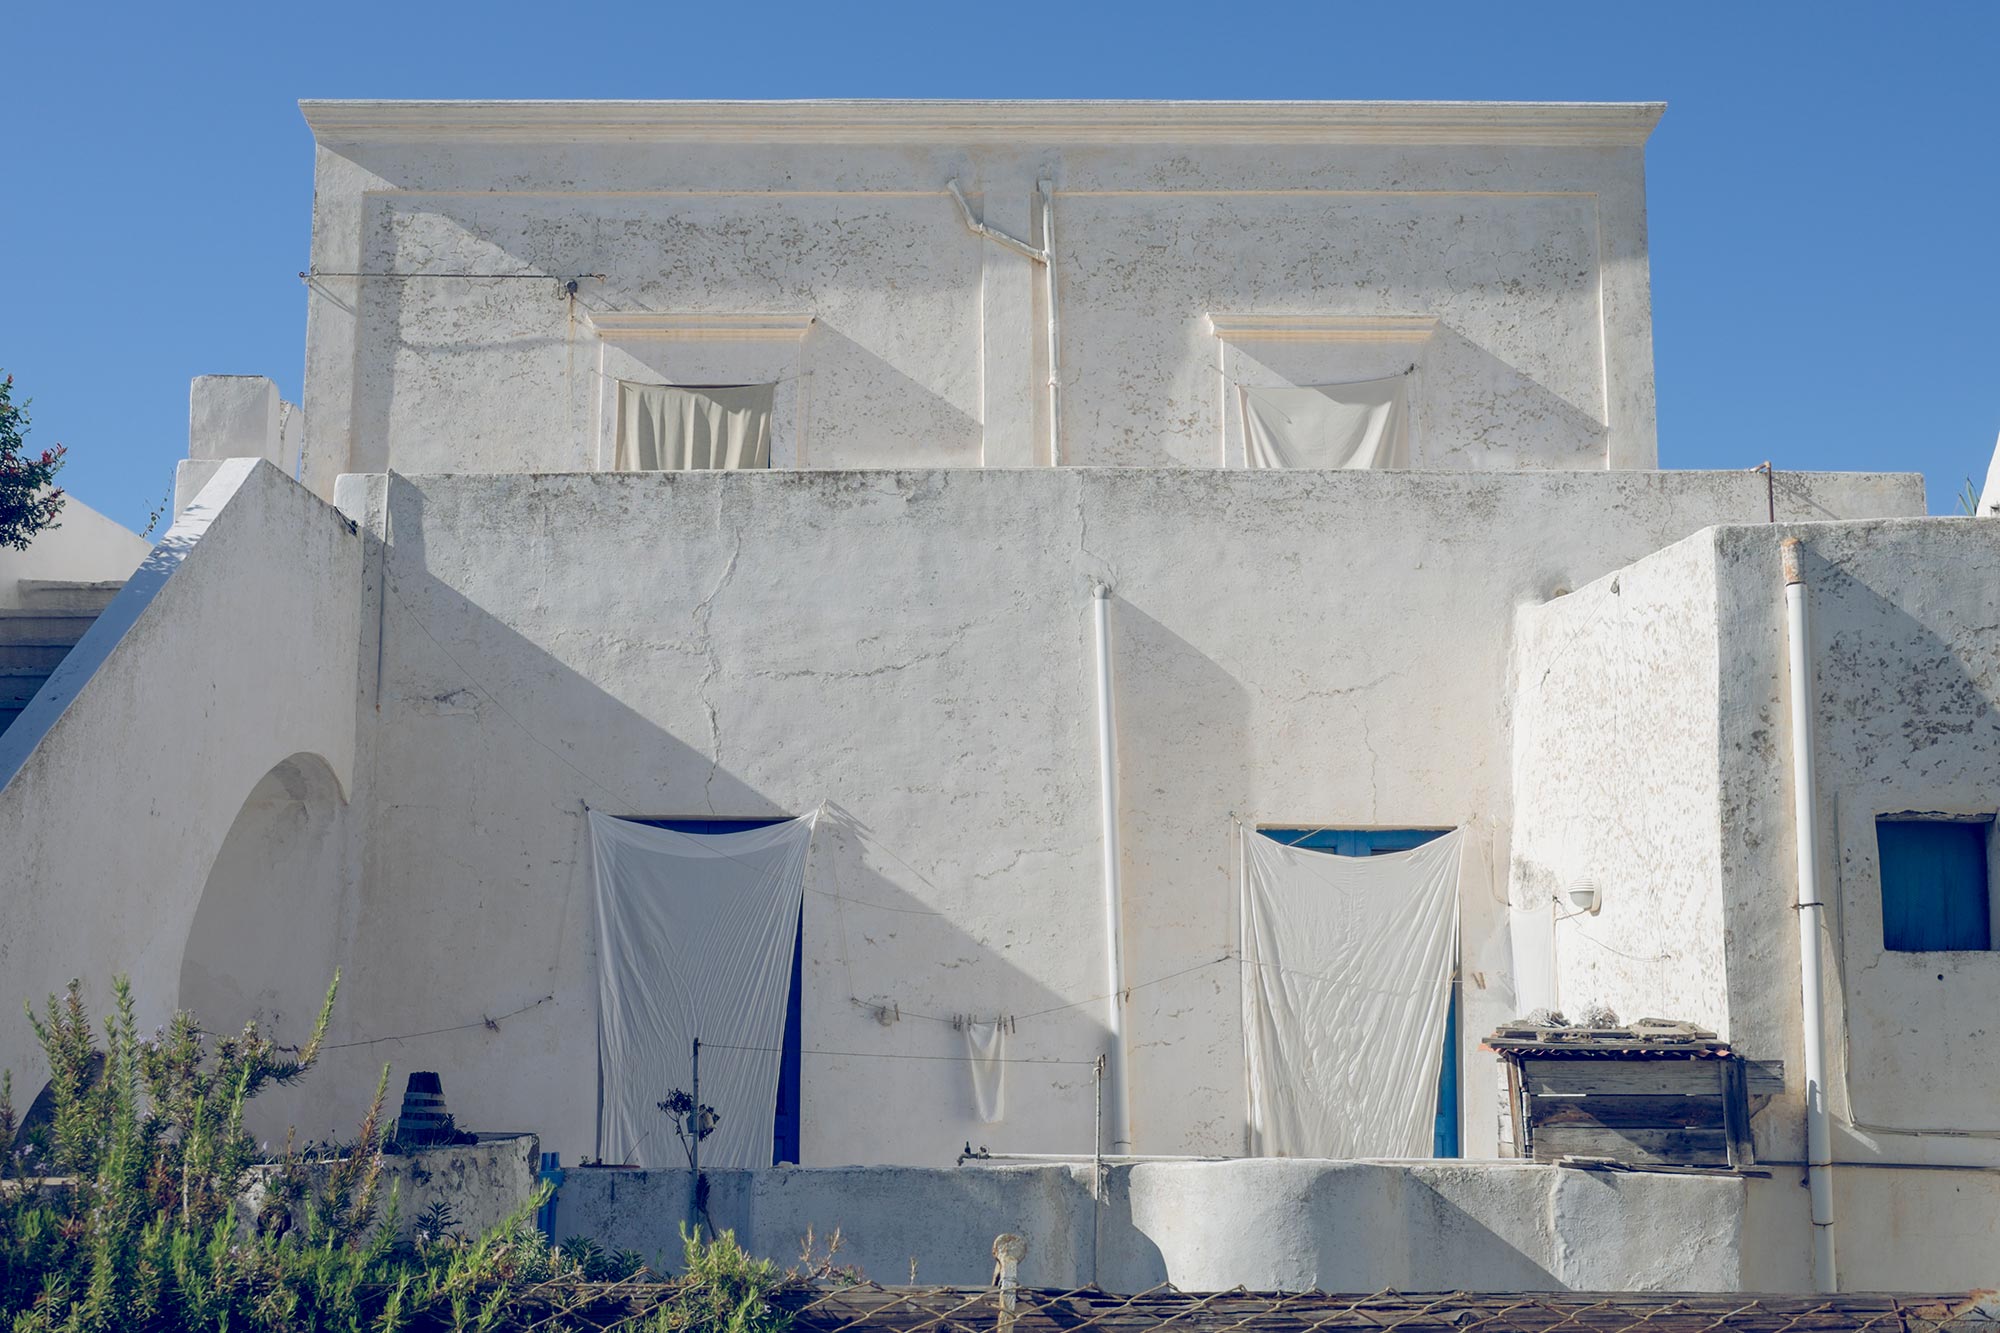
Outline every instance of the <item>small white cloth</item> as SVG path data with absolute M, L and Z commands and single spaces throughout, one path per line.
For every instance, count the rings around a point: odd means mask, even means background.
M 963 1021 L 975 1116 L 982 1124 L 1000 1123 L 1004 1114 L 1004 1069 L 1005 1027 L 1001 1021 L 984 1022 L 968 1019 Z
M 768 468 L 775 384 L 699 387 L 642 384 L 620 380 L 615 467 L 616 471 Z
M 1246 835 L 1245 1013 L 1254 1151 L 1259 1155 L 1338 1159 L 1431 1157 L 1441 1062 L 1455 956 L 1462 831 L 1453 831 L 1411 851 L 1355 858 L 1289 847 L 1261 835 Z
M 788 999 L 814 815 L 739 832 L 702 835 L 682 833 L 592 813 L 589 817 L 598 917 L 600 1156 L 608 1162 L 660 1168 L 687 1166 L 671 1118 L 656 1105 L 676 1090 L 693 1093 L 692 1041 L 704 1043 L 699 1100 L 719 1112 L 719 1125 L 700 1147 L 703 1168 L 770 1166 L 773 1160 L 776 1103 Z
M 1336 385 L 1264 387 L 1241 386 L 1247 465 L 1252 468 L 1311 469 L 1380 469 L 1409 467 L 1407 374 L 1389 378 Z

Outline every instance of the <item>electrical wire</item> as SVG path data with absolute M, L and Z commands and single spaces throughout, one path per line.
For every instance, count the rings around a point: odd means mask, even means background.
M 799 1055 L 825 1057 L 994 1063 L 1094 1067 L 1097 1062 L 1095 1057 L 1085 1060 L 1051 1058 L 1003 1057 L 988 1059 L 957 1055 L 840 1051 L 805 1049 Z M 713 1050 L 783 1055 L 787 1053 L 781 1048 L 701 1043 L 700 1048 L 704 1053 Z
M 480 1028 L 497 1031 L 499 1023 L 528 1012 L 554 1000 L 554 995 L 547 995 L 507 1013 L 492 1017 L 483 1016 L 478 1020 L 462 1024 L 408 1033 L 351 1040 L 342 1042 L 322 1043 L 321 1050 L 336 1050 L 418 1038 Z

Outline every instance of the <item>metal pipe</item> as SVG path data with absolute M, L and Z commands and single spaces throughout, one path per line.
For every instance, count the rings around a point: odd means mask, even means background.
M 1061 426 L 1060 344 L 1056 278 L 1053 263 L 1053 232 L 1052 181 L 1040 180 L 1043 245 L 1038 248 L 987 225 L 975 218 L 956 178 L 947 181 L 948 191 L 958 206 L 963 223 L 972 234 L 1007 248 L 1043 267 L 1046 295 L 1045 324 L 1045 355 L 1048 365 L 1047 395 L 1049 456 L 1051 467 L 1061 464 L 1060 438 Z
M 1048 372 L 1048 431 L 1050 466 L 1061 466 L 1061 421 L 1060 330 L 1056 272 L 1053 263 L 1055 249 L 1052 181 L 1045 179 L 1038 183 L 1042 201 L 1042 263 L 1046 288 L 1046 357 Z
M 1825 1077 L 1824 988 L 1821 942 L 1825 909 L 1819 886 L 1817 814 L 1811 698 L 1813 684 L 1800 539 L 1788 537 L 1781 544 L 1788 640 L 1799 946 L 1804 1038 L 1803 1064 L 1806 1100 L 1808 1179 L 1813 1240 L 1813 1265 L 1817 1288 L 1824 1293 L 1838 1291 L 1833 1205 L 1830 1136 Z
M 1107 1083 L 1111 1156 L 1130 1146 L 1126 1084 L 1127 1052 L 1123 1013 L 1126 986 L 1123 953 L 1121 863 L 1115 717 L 1112 688 L 1112 662 L 1109 617 L 1110 586 L 1100 581 L 1093 586 L 1103 863 L 1102 868 L 1106 937 L 1108 1058 Z
M 691 1176 L 690 1223 L 692 1232 L 698 1237 L 702 1228 L 700 1149 L 703 1123 L 699 1067 L 701 1042 L 698 1037 L 692 1040 L 691 1054 L 692 1072 L 691 1076 L 693 1108 L 691 1115 L 691 1144 L 689 1152 Z
M 1075 1164 L 1081 1166 L 1097 1160 L 1107 1167 L 1119 1164 L 1166 1162 L 1221 1162 L 1244 1159 L 1218 1155 L 1107 1154 L 1095 1159 L 1080 1153 L 1032 1153 L 988 1152 L 970 1157 L 960 1153 L 958 1165 L 985 1162 L 1014 1162 L 1025 1161 Z

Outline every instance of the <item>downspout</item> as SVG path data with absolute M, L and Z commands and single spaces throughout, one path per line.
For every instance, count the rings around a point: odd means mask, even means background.
M 1049 453 L 1052 467 L 1060 464 L 1060 418 L 1059 329 L 1056 280 L 1053 265 L 1053 228 L 1052 181 L 1039 181 L 1042 204 L 1043 247 L 1038 248 L 978 221 L 974 216 L 956 178 L 947 181 L 947 189 L 957 204 L 964 224 L 975 235 L 1010 249 L 1042 267 L 1045 279 L 1046 302 L 1045 353 L 1048 364 L 1047 396 Z
M 1042 246 L 1044 257 L 1042 264 L 1046 288 L 1046 357 L 1048 373 L 1047 394 L 1049 460 L 1051 466 L 1060 466 L 1062 462 L 1060 446 L 1061 434 L 1060 335 L 1057 282 L 1053 261 L 1054 249 L 1053 181 L 1045 179 L 1039 182 L 1042 205 Z
M 1112 689 L 1112 663 L 1109 620 L 1110 586 L 1098 581 L 1093 588 L 1102 831 L 1102 873 L 1106 934 L 1107 1000 L 1106 1019 L 1109 1041 L 1105 1094 L 1110 1155 L 1121 1156 L 1129 1151 L 1127 1080 L 1127 1044 L 1122 1012 L 1126 991 L 1123 951 L 1121 865 L 1115 719 Z
M 1807 628 L 1806 588 L 1802 572 L 1800 539 L 1793 537 L 1781 542 L 1788 638 L 1798 921 L 1804 1040 L 1803 1056 L 1807 1126 L 1807 1166 L 1813 1240 L 1813 1268 L 1818 1291 L 1838 1292 L 1831 1170 L 1831 1151 L 1825 1075 L 1824 986 L 1821 944 L 1825 907 L 1819 885 L 1817 811 L 1811 699 L 1813 683 Z

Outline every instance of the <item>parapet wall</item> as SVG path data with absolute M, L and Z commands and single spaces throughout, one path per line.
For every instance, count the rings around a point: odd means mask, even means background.
M 1736 1177 L 1592 1172 L 1529 1164 L 1406 1164 L 1261 1159 L 1224 1162 L 1165 1162 L 1110 1166 L 1102 1204 L 1092 1199 L 1090 1163 L 919 1169 L 912 1168 L 768 1169 L 709 1172 L 709 1223 L 733 1231 L 753 1253 L 796 1264 L 809 1228 L 820 1253 L 837 1228 L 842 1243 L 834 1258 L 878 1282 L 983 1285 L 992 1277 L 994 1237 L 1010 1231 L 1029 1241 L 1020 1279 L 1027 1285 L 1135 1292 L 1167 1282 L 1188 1291 L 1251 1290 L 1739 1290 L 1753 1282 L 1744 1265 L 1745 1180 Z M 589 1235 L 606 1247 L 676 1260 L 690 1195 L 687 1171 L 569 1170 L 556 1200 L 556 1236 Z

